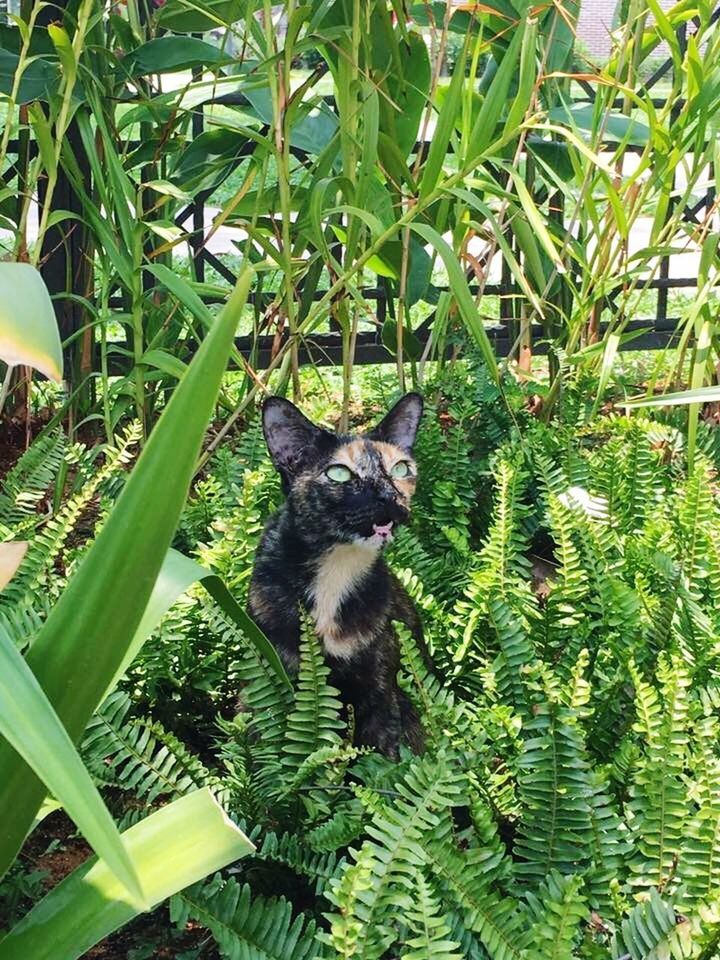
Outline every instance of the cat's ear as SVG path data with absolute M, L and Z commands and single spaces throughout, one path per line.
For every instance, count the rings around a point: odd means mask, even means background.
M 265 438 L 272 461 L 284 480 L 289 482 L 304 462 L 319 452 L 319 447 L 327 432 L 311 423 L 289 400 L 272 395 L 264 401 L 262 409 L 262 425 Z
M 405 395 L 393 406 L 380 423 L 368 435 L 370 439 L 386 442 L 392 444 L 409 453 L 412 449 L 423 412 L 423 399 L 420 394 L 412 392 Z

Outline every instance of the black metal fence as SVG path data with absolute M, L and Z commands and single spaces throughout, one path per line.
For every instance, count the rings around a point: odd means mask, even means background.
M 49 288 L 56 297 L 62 334 L 67 336 L 78 329 L 77 300 L 60 296 L 67 292 L 87 297 L 89 280 L 86 267 L 92 261 L 92 250 L 86 247 L 82 229 L 71 230 L 71 243 L 54 229 L 46 235 L 42 269 Z M 658 292 L 653 316 L 634 319 L 624 326 L 624 332 L 643 331 L 623 345 L 623 349 L 640 350 L 661 348 L 671 344 L 678 333 L 679 318 L 671 315 L 669 297 L 671 291 L 697 289 L 697 278 L 672 276 L 673 254 L 661 256 L 658 274 L 646 287 Z M 186 234 L 196 277 L 204 281 L 208 267 L 231 285 L 236 278 L 230 266 L 208 249 L 204 217 L 214 191 L 201 191 L 176 215 L 175 222 Z M 364 329 L 357 334 L 355 358 L 357 364 L 394 362 L 394 357 L 382 344 L 381 331 L 384 321 L 393 315 L 394 300 L 385 282 L 379 277 L 375 285 L 362 291 L 366 299 L 373 304 L 377 323 L 372 330 Z M 519 319 L 513 315 L 521 296 L 508 269 L 503 269 L 500 282 L 484 286 L 484 296 L 497 297 L 500 307 L 497 322 L 487 325 L 487 332 L 498 356 L 507 356 L 515 344 Z M 338 365 L 342 359 L 341 333 L 328 318 L 326 329 L 314 333 L 300 346 L 299 361 Z M 255 367 L 266 368 L 286 332 L 240 337 L 236 345 L 245 356 L 252 356 Z M 206 100 L 204 106 L 194 108 L 191 130 L 196 138 L 206 129 L 205 109 L 213 104 L 242 106 L 248 102 L 239 94 L 230 94 Z M 684 212 L 684 219 L 697 224 L 703 211 L 711 210 L 715 202 L 714 173 L 706 193 Z M 654 73 L 644 85 L 651 92 L 675 67 L 670 57 Z M 56 191 L 54 204 L 72 212 L 76 204 L 67 184 Z M 435 315 L 432 311 L 413 332 L 423 345 L 427 342 Z M 533 354 L 547 353 L 548 343 L 543 341 L 543 329 L 532 327 Z M 588 82 L 583 81 L 581 102 L 592 103 L 596 93 Z M 235 161 L 238 166 L 252 151 L 254 144 L 249 141 L 246 148 L 239 151 Z M 257 294 L 256 307 L 260 312 L 273 294 Z M 679 42 L 684 46 L 691 24 L 683 24 L 678 33 Z M 293 147 L 294 154 L 301 163 L 308 155 Z M 32 149 L 34 145 L 18 142 L 17 149 Z M 428 144 L 417 144 L 416 150 L 427 149 Z M 614 304 L 610 299 L 605 306 L 612 311 Z M 720 5 L 713 18 L 720 18 Z M 314 297 L 320 298 L 325 291 L 318 291 Z M 13 171 L 5 173 L 6 183 Z M 669 206 L 667 216 L 673 212 Z

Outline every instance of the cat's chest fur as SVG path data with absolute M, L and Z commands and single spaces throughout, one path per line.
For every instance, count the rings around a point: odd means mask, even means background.
M 363 602 L 359 590 L 377 562 L 377 550 L 364 545 L 348 544 L 338 544 L 325 552 L 320 559 L 307 592 L 308 608 L 326 652 L 332 656 L 344 659 L 350 658 L 354 652 L 372 642 L 372 633 L 366 629 L 360 630 L 352 624 L 356 618 L 347 616 L 347 602 L 352 596 L 359 605 Z

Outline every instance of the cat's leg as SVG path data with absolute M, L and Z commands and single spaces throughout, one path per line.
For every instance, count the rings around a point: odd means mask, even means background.
M 299 666 L 299 655 L 301 628 L 297 601 L 281 583 L 262 581 L 254 576 L 249 589 L 248 604 L 248 612 L 257 625 L 276 649 L 287 671 L 292 675 L 296 674 Z
M 392 759 L 398 759 L 400 743 L 406 743 L 415 753 L 423 750 L 423 731 L 414 707 L 397 685 L 397 675 L 400 661 L 398 644 L 389 625 L 373 645 L 351 660 L 337 663 L 330 680 L 340 688 L 343 698 L 352 704 L 355 717 L 355 744 L 373 747 Z

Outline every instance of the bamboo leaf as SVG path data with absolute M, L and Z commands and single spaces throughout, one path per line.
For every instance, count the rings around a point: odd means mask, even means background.
M 421 200 L 428 196 L 436 186 L 440 177 L 450 141 L 459 113 L 463 86 L 465 78 L 466 41 L 458 58 L 450 84 L 439 114 L 428 155 L 423 167 L 423 173 L 420 183 L 419 196 Z
M 636 409 L 644 407 L 651 407 L 684 405 L 698 403 L 708 403 L 720 401 L 720 385 L 702 388 L 682 391 L 651 397 L 638 397 L 618 404 L 627 409 Z
M 484 327 L 467 282 L 455 254 L 445 240 L 431 227 L 425 224 L 411 223 L 410 228 L 426 242 L 433 246 L 441 258 L 447 271 L 450 286 L 460 313 L 468 329 L 480 350 L 491 377 L 497 382 L 499 378 L 495 354 Z
M 517 73 L 519 57 L 523 46 L 523 39 L 526 27 L 526 21 L 522 20 L 515 29 L 509 44 L 486 92 L 483 103 L 470 134 L 467 155 L 468 162 L 476 159 L 493 140 L 496 127 L 505 108 L 511 84 Z

